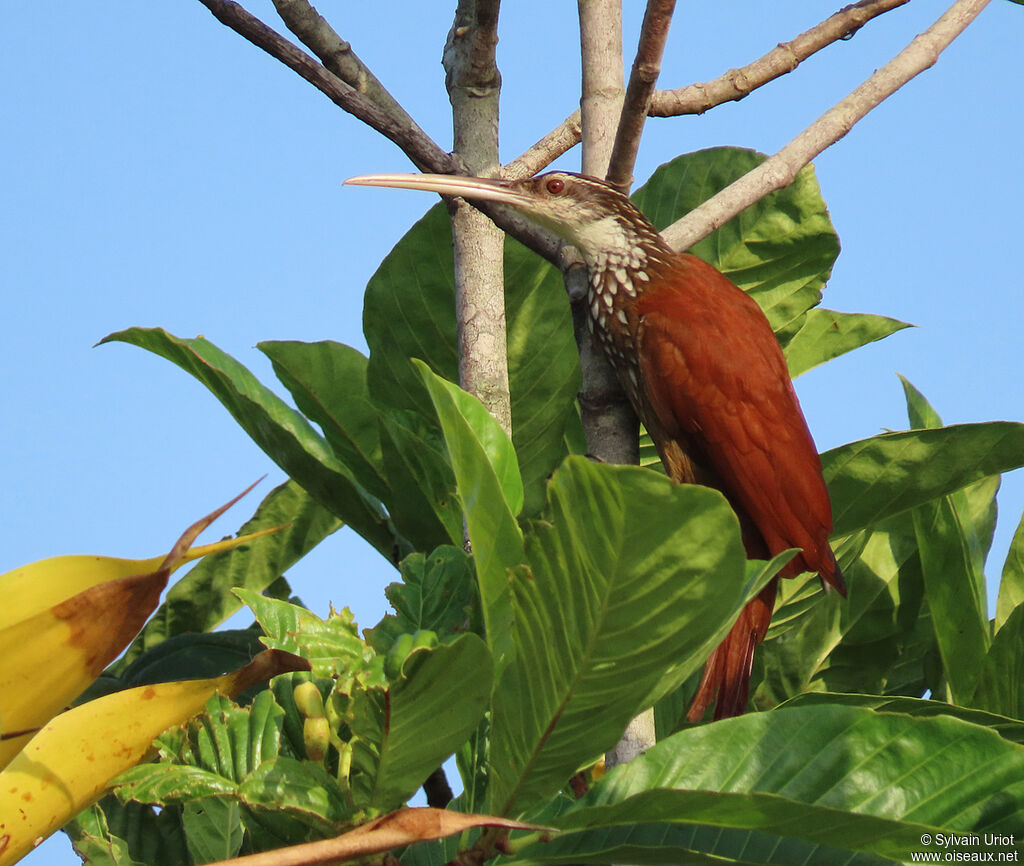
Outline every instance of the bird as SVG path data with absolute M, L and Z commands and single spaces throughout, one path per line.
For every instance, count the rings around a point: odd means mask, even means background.
M 691 723 L 703 720 L 712 704 L 714 721 L 747 712 L 753 657 L 770 624 L 780 579 L 808 572 L 818 575 L 824 589 L 846 594 L 846 584 L 829 541 L 833 526 L 831 505 L 818 454 L 790 378 L 784 356 L 768 320 L 756 301 L 710 264 L 693 255 L 675 251 L 627 196 L 598 178 L 561 170 L 522 179 L 494 179 L 438 174 L 377 174 L 350 178 L 346 184 L 421 190 L 506 205 L 576 247 L 588 268 L 588 324 L 655 445 L 668 476 L 678 483 L 706 485 L 721 491 L 736 512 L 747 557 L 764 560 L 793 547 L 800 551 L 744 608 L 720 645 L 711 653 L 687 715 Z

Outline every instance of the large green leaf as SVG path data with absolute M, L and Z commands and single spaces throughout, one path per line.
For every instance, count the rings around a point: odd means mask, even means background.
M 368 378 L 370 394 L 379 405 L 414 410 L 429 417 L 431 410 L 430 402 L 419 375 L 410 362 L 414 358 L 423 361 L 437 374 L 450 381 L 458 381 L 458 356 L 454 310 L 454 269 L 452 256 L 450 220 L 444 207 L 436 204 L 413 226 L 385 258 L 367 285 L 363 314 L 363 329 L 370 351 Z
M 566 454 L 566 429 L 579 426 L 576 399 L 580 383 L 578 352 L 573 333 L 570 307 L 561 272 L 509 237 L 505 246 L 505 271 L 508 357 L 511 397 L 513 440 L 521 469 L 525 494 L 525 514 L 532 515 L 542 507 L 547 479 Z
M 275 371 L 306 416 L 320 426 L 336 456 L 370 494 L 383 501 L 394 524 L 415 547 L 429 549 L 450 539 L 443 522 L 452 509 L 444 509 L 438 500 L 450 500 L 454 481 L 449 467 L 435 451 L 436 432 L 421 422 L 410 430 L 408 412 L 378 407 L 370 397 L 367 382 L 367 358 L 356 350 L 339 343 L 327 341 L 317 343 L 283 342 L 260 343 L 258 347 L 272 359 Z M 461 536 L 461 518 L 457 518 L 458 531 Z
M 1018 744 L 1024 744 L 1024 721 L 977 709 L 963 707 L 939 701 L 914 697 L 889 697 L 867 694 L 843 694 L 818 692 L 800 695 L 787 702 L 786 707 L 818 705 L 840 705 L 869 708 L 876 711 L 921 716 L 949 715 L 978 726 L 990 728 L 1005 739 Z
M 458 386 L 436 375 L 421 362 L 417 362 L 443 430 L 453 466 L 458 474 L 456 452 L 461 456 L 464 448 L 469 447 L 469 441 L 461 441 L 467 436 L 471 439 L 474 451 L 478 451 L 491 468 L 499 487 L 498 492 L 512 516 L 518 515 L 523 503 L 523 485 L 512 441 L 478 398 L 464 391 Z M 466 494 L 463 490 L 462 495 L 465 504 Z
M 412 411 L 390 410 L 381 414 L 381 440 L 385 473 L 396 495 L 390 504 L 392 517 L 400 531 L 422 552 L 444 543 L 461 544 L 463 536 L 462 512 L 455 491 L 455 478 L 436 418 L 429 418 Z
M 836 448 L 822 455 L 823 470 L 832 501 L 836 537 L 844 536 L 983 479 L 1024 465 L 1024 424 L 1009 422 L 990 422 L 884 434 Z
M 981 480 L 970 487 L 920 505 L 911 511 L 925 588 L 947 688 L 954 703 L 970 703 L 990 640 L 985 594 L 984 560 L 995 523 L 995 493 L 998 488 L 998 478 Z M 913 428 L 939 428 L 942 422 L 938 414 L 921 393 L 905 378 L 901 377 L 907 401 L 910 422 Z M 973 506 L 980 506 L 976 515 Z
M 867 344 L 884 338 L 898 331 L 913 326 L 895 319 L 869 314 L 839 312 L 822 308 L 808 310 L 800 329 L 794 334 L 785 347 L 785 354 L 790 376 L 794 378 L 807 371 L 834 358 Z
M 512 610 L 509 589 L 508 571 L 524 562 L 522 534 L 514 517 L 523 502 L 523 488 L 512 445 L 498 424 L 486 411 L 480 402 L 421 365 L 420 369 L 441 425 L 455 476 L 477 571 L 487 640 L 499 672 L 511 658 Z
M 351 473 L 333 454 L 325 439 L 312 428 L 307 420 L 259 382 L 247 368 L 202 337 L 191 339 L 178 338 L 161 329 L 132 328 L 108 335 L 101 342 L 121 341 L 144 348 L 173 362 L 204 384 L 217 398 L 258 446 L 291 477 L 323 505 L 347 523 L 390 560 L 398 541 L 379 502 L 366 492 Z
M 792 184 L 759 200 L 689 250 L 718 269 L 757 300 L 783 343 L 802 326 L 804 314 L 818 302 L 839 251 L 839 243 L 811 165 L 802 169 Z M 634 201 L 661 230 L 761 163 L 767 157 L 752 150 L 730 147 L 721 147 L 685 154 L 658 168 L 647 183 L 635 192 Z
M 995 713 L 1024 720 L 1024 604 L 1014 610 L 994 638 L 980 667 L 976 689 L 970 705 Z
M 1000 630 L 1014 610 L 1024 603 L 1024 516 L 1022 516 L 1014 535 L 1003 567 L 996 607 L 995 628 Z
M 921 695 L 927 687 L 924 678 L 924 658 L 933 646 L 932 626 L 923 599 L 923 579 L 910 515 L 904 514 L 884 521 L 848 539 L 836 549 L 847 580 L 848 596 L 845 600 L 832 593 L 822 596 L 818 579 L 809 577 L 782 582 L 770 632 L 754 669 L 764 671 L 755 695 L 755 704 L 765 709 L 805 691 L 816 690 L 892 693 Z
M 274 527 L 283 527 L 279 531 L 229 551 L 205 558 L 172 586 L 163 602 L 114 668 L 118 672 L 142 654 L 173 635 L 213 630 L 243 605 L 231 589 L 241 586 L 261 593 L 311 549 L 342 525 L 341 520 L 322 506 L 293 481 L 288 481 L 269 493 L 250 520 L 241 527 L 238 534 L 247 534 Z
M 742 606 L 750 589 L 746 579 L 745 558 L 735 516 L 721 495 L 704 487 L 675 485 L 664 477 L 639 468 L 595 464 L 572 456 L 557 470 L 548 486 L 548 502 L 541 520 L 530 524 L 527 539 L 528 566 L 513 574 L 515 661 L 506 668 L 496 688 L 491 721 L 489 808 L 493 814 L 521 813 L 558 789 L 581 763 L 614 745 L 630 717 L 678 684 L 701 664 Z
M 372 689 L 358 691 L 354 698 L 352 729 L 359 742 L 353 761 L 363 772 L 352 781 L 360 802 L 387 811 L 399 807 L 476 729 L 489 701 L 492 687 L 492 663 L 486 644 L 475 634 L 463 634 L 450 643 L 413 652 L 404 663 L 401 677 L 386 690 Z
M 391 491 L 381 471 L 382 461 L 378 422 L 379 410 L 370 399 L 366 379 L 367 358 L 351 347 L 331 341 L 311 343 L 292 341 L 276 341 L 257 344 L 259 349 L 271 359 L 276 374 L 292 395 L 298 407 L 308 419 L 319 425 L 335 455 L 370 494 L 388 502 Z
M 936 832 L 936 828 L 815 806 L 770 794 L 657 789 L 638 793 L 614 804 L 579 808 L 553 821 L 563 832 L 551 841 L 526 847 L 514 863 L 641 863 L 716 864 L 726 862 L 780 866 L 833 866 L 837 863 L 870 866 L 896 863 L 911 850 L 920 849 L 922 834 Z
M 432 207 L 389 253 L 367 286 L 363 317 L 364 331 L 371 351 L 368 375 L 372 397 L 383 406 L 413 410 L 432 418 L 430 402 L 410 359 L 420 359 L 445 380 L 458 381 L 454 280 L 450 223 L 443 205 Z M 505 253 L 507 342 L 514 443 L 532 509 L 542 498 L 543 482 L 564 454 L 564 434 L 578 386 L 578 364 L 567 297 L 557 270 L 518 244 L 508 240 Z
M 948 716 L 914 717 L 849 706 L 823 705 L 787 707 L 697 727 L 675 734 L 629 764 L 609 772 L 578 804 L 580 819 L 562 819 L 585 821 L 587 810 L 614 806 L 652 789 L 685 789 L 743 794 L 773 794 L 801 804 L 965 833 L 1013 834 L 1019 846 L 1024 822 L 1024 746 L 1010 742 L 992 731 Z M 852 844 L 848 834 L 857 834 L 857 820 L 836 821 L 830 844 Z M 858 844 L 875 851 L 868 838 L 861 836 Z M 793 835 L 808 832 L 808 820 Z

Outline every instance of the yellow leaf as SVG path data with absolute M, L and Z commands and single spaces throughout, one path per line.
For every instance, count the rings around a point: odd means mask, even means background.
M 12 864 L 100 796 L 112 779 L 137 763 L 148 754 L 153 740 L 168 728 L 184 722 L 203 709 L 208 699 L 218 692 L 234 696 L 257 683 L 283 672 L 310 669 L 307 661 L 284 651 L 272 650 L 261 653 L 250 663 L 234 673 L 211 679 L 150 685 L 113 693 L 60 714 L 35 735 L 0 774 L 0 866 Z
M 191 549 L 192 542 L 214 520 L 250 489 L 189 527 L 165 556 L 144 560 L 124 560 L 101 557 L 60 557 L 31 564 L 0 577 L 0 657 L 5 661 L 0 671 L 0 770 L 4 767 L 41 726 L 80 695 L 134 637 L 158 604 L 171 573 L 181 565 L 200 556 L 234 548 L 274 529 Z

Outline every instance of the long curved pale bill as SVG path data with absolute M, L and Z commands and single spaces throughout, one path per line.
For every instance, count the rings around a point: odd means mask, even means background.
M 382 174 L 357 176 L 343 182 L 347 185 L 357 185 L 431 191 L 442 195 L 459 196 L 472 199 L 493 201 L 513 205 L 522 203 L 524 197 L 512 188 L 504 181 L 470 177 L 426 173 L 424 174 Z

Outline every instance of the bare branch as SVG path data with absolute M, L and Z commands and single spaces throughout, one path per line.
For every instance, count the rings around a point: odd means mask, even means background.
M 702 113 L 724 102 L 739 99 L 781 75 L 794 70 L 803 60 L 838 40 L 849 38 L 866 22 L 910 0 L 862 0 L 841 10 L 822 23 L 772 50 L 758 60 L 739 69 L 731 70 L 713 81 L 669 91 L 654 91 L 649 116 L 667 116 Z M 552 131 L 506 167 L 509 177 L 529 176 L 538 172 L 580 142 L 582 135 L 579 112 L 575 112 Z
M 315 54 L 329 71 L 359 92 L 365 95 L 396 119 L 418 129 L 418 126 L 408 114 L 353 51 L 349 42 L 344 40 L 307 0 L 273 0 L 275 8 L 290 31 Z
M 578 109 L 557 127 L 533 145 L 522 155 L 504 166 L 502 176 L 509 179 L 518 179 L 532 176 L 579 143 L 582 138 L 581 113 Z
M 318 62 L 232 0 L 199 0 L 221 22 L 290 68 L 322 92 L 337 105 L 378 131 L 401 148 L 415 165 L 422 170 L 434 172 L 453 172 L 459 169 L 458 162 L 445 152 L 416 126 L 397 120 L 367 97 L 333 74 Z
M 453 231 L 460 386 L 478 397 L 510 436 L 512 423 L 507 360 L 503 257 L 504 233 L 478 210 L 459 198 L 450 201 Z M 447 87 L 453 110 L 454 152 L 472 174 L 492 174 L 498 169 L 498 102 L 501 81 L 495 59 L 499 0 L 460 0 L 443 55 Z
M 661 62 L 675 5 L 675 0 L 648 0 L 637 49 L 626 92 L 606 179 L 621 191 L 627 194 L 633 182 L 632 174 L 651 100 L 661 67 Z
M 661 234 L 677 249 L 686 249 L 762 197 L 791 183 L 800 169 L 826 148 L 847 134 L 857 121 L 914 77 L 934 64 L 940 54 L 986 6 L 990 0 L 957 0 L 928 30 L 918 36 L 899 54 L 773 156 L 676 222 Z
M 624 95 L 622 63 L 621 9 L 619 0 L 578 0 L 581 37 L 582 75 L 581 118 L 583 149 L 581 162 L 583 173 L 603 178 L 607 170 L 613 144 L 612 130 L 617 127 Z
M 788 42 L 783 43 L 757 60 L 739 69 L 732 69 L 713 81 L 706 83 L 696 83 L 676 90 L 656 91 L 651 102 L 650 115 L 662 117 L 702 113 L 724 102 L 740 100 L 757 88 L 795 69 L 802 61 L 836 41 L 849 38 L 871 19 L 909 2 L 909 0 L 863 0 L 842 9 L 824 21 Z

